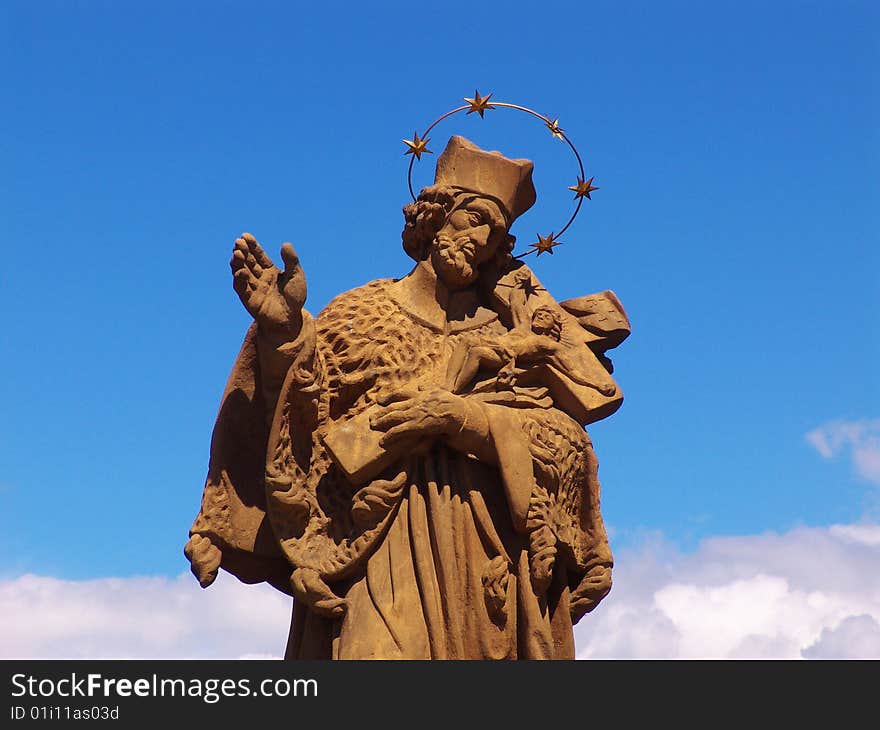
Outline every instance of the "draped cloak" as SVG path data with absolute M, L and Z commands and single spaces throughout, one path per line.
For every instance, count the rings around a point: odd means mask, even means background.
M 417 439 L 356 474 L 329 448 L 341 432 L 369 430 L 366 419 L 380 397 L 412 384 L 443 384 L 451 355 L 462 338 L 498 337 L 509 330 L 501 317 L 453 332 L 439 330 L 404 310 L 389 293 L 393 280 L 379 280 L 337 296 L 314 320 L 307 316 L 298 340 L 273 348 L 252 325 L 230 377 L 215 428 L 202 508 L 190 532 L 210 537 L 223 551 L 222 567 L 246 582 L 267 581 L 287 593 L 308 574 L 346 602 L 344 616 L 329 616 L 296 598 L 286 658 L 368 658 L 459 659 L 574 658 L 573 624 L 600 599 L 582 588 L 598 572 L 610 570 L 612 559 L 600 511 L 597 462 L 583 425 L 616 410 L 622 397 L 606 397 L 577 383 L 610 378 L 607 366 L 585 345 L 576 311 L 565 313 L 565 336 L 583 350 L 583 370 L 573 379 L 544 365 L 510 392 L 477 387 L 463 395 L 484 412 L 497 458 L 489 462 L 455 450 L 442 439 Z M 533 580 L 538 556 L 552 564 L 548 581 Z M 511 495 L 529 510 L 514 515 Z

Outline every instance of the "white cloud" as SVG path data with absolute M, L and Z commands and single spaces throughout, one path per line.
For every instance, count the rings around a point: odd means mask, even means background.
M 174 579 L 151 577 L 112 578 L 76 581 L 29 575 L 0 582 L 0 658 L 218 658 L 282 656 L 290 621 L 291 599 L 266 586 L 245 586 L 230 576 L 221 574 L 213 586 L 203 591 L 189 573 Z
M 610 596 L 575 628 L 578 657 L 715 658 L 880 657 L 880 524 L 864 523 L 817 528 L 799 528 L 786 533 L 708 539 L 693 554 L 683 554 L 657 534 L 650 535 L 641 549 L 616 555 L 615 584 Z M 275 657 L 282 655 L 290 617 L 290 599 L 267 586 L 247 586 L 222 573 L 215 584 L 203 592 L 188 573 L 175 578 L 137 577 L 75 581 L 30 575 L 0 581 L 0 658 L 166 657 L 170 658 Z
M 579 658 L 667 657 L 672 658 L 733 658 L 880 657 L 880 524 L 858 524 L 816 528 L 798 528 L 787 533 L 707 539 L 694 554 L 684 555 L 668 544 L 656 540 L 637 551 L 625 551 L 616 559 L 614 588 L 608 598 L 575 628 Z
M 806 434 L 807 441 L 825 458 L 832 458 L 845 451 L 849 451 L 855 472 L 862 478 L 880 486 L 880 419 L 863 419 L 856 421 L 832 421 L 817 428 Z
M 854 525 L 835 525 L 830 528 L 831 533 L 835 536 L 845 541 L 864 544 L 870 546 L 880 546 L 880 525 L 870 524 L 856 524 Z
M 875 658 L 880 657 L 880 624 L 872 616 L 865 614 L 857 616 L 850 616 L 833 629 L 825 628 L 817 641 L 803 652 L 804 656 L 811 658 L 837 658 L 843 656 L 851 658 Z

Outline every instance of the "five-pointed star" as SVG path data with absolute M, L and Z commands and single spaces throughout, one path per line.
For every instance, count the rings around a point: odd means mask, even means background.
M 592 177 L 588 180 L 585 181 L 578 175 L 576 186 L 570 186 L 568 189 L 575 192 L 575 199 L 586 197 L 587 199 L 591 200 L 591 192 L 601 188 L 592 185 L 594 177 Z
M 545 237 L 538 234 L 538 241 L 531 244 L 531 249 L 537 252 L 538 257 L 545 252 L 553 254 L 553 248 L 561 244 L 562 242 L 554 239 L 555 234 L 552 232 L 547 236 Z
M 421 154 L 426 153 L 433 154 L 426 146 L 429 141 L 429 138 L 420 139 L 416 131 L 412 140 L 405 139 L 401 140 L 410 148 L 405 153 L 405 155 L 413 154 L 416 158 L 420 160 Z
M 559 126 L 559 122 L 558 117 L 552 121 L 546 121 L 545 123 L 547 127 L 550 131 L 552 135 L 558 139 L 563 139 L 563 134 L 564 130 Z
M 476 89 L 474 98 L 463 98 L 470 106 L 466 114 L 470 114 L 476 111 L 483 119 L 485 110 L 492 110 L 496 108 L 488 102 L 492 95 L 491 93 L 483 97 L 480 96 L 478 91 Z

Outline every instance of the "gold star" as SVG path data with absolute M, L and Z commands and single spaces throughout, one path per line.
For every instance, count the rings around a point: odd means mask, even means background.
M 550 131 L 552 135 L 558 139 L 563 139 L 563 134 L 564 130 L 559 127 L 559 123 L 558 118 L 551 121 L 546 121 L 545 123 L 547 127 Z
M 470 106 L 470 108 L 466 114 L 470 114 L 476 111 L 483 119 L 485 110 L 492 110 L 496 107 L 488 102 L 492 95 L 491 93 L 484 97 L 480 96 L 476 89 L 474 98 L 463 98 Z
M 552 231 L 548 236 L 545 237 L 538 234 L 538 241 L 531 244 L 531 249 L 537 252 L 538 257 L 545 252 L 553 254 L 553 248 L 556 246 L 561 245 L 562 241 L 555 240 L 555 235 Z
M 578 175 L 576 186 L 570 186 L 568 189 L 576 192 L 575 199 L 586 197 L 587 199 L 591 200 L 591 192 L 601 188 L 592 185 L 593 177 L 586 181 L 585 181 Z
M 421 154 L 426 153 L 433 154 L 426 146 L 429 141 L 429 138 L 420 139 L 416 131 L 412 140 L 405 139 L 401 140 L 410 148 L 405 153 L 405 155 L 413 154 L 416 158 L 420 160 Z

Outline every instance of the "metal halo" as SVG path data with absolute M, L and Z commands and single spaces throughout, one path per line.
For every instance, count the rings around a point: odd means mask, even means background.
M 415 133 L 412 140 L 402 140 L 409 148 L 404 154 L 412 155 L 408 166 L 407 177 L 408 188 L 414 202 L 417 198 L 412 187 L 412 170 L 415 162 L 422 153 L 431 153 L 426 147 L 428 135 L 440 122 L 462 111 L 478 112 L 482 119 L 484 111 L 500 108 L 512 109 L 526 113 L 543 121 L 553 136 L 563 140 L 572 151 L 578 163 L 579 173 L 577 180 L 578 187 L 584 189 L 568 188 L 575 191 L 577 203 L 571 216 L 562 228 L 557 232 L 552 232 L 546 237 L 538 236 L 538 242 L 531 244 L 532 249 L 513 258 L 519 259 L 537 251 L 539 257 L 542 252 L 553 253 L 553 248 L 563 242 L 557 240 L 572 224 L 579 212 L 585 197 L 591 199 L 590 192 L 600 189 L 592 186 L 592 176 L 587 182 L 581 157 L 573 143 L 559 126 L 558 119 L 552 119 L 525 106 L 504 102 L 489 102 L 492 94 L 481 97 L 476 90 L 474 99 L 465 99 L 469 104 L 457 107 L 445 113 L 432 122 L 421 136 Z

